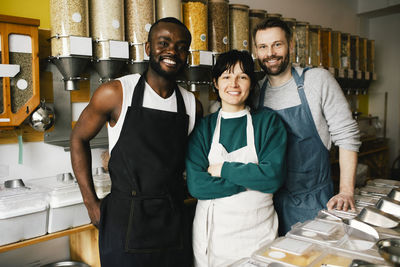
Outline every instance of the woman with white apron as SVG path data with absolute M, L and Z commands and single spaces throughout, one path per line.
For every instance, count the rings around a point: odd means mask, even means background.
M 275 113 L 265 110 L 252 114 L 248 105 L 251 100 L 252 89 L 256 82 L 252 57 L 246 52 L 241 52 L 234 50 L 220 55 L 213 70 L 213 80 L 221 101 L 222 109 L 202 119 L 193 132 L 189 142 L 186 166 L 188 187 L 191 194 L 198 199 L 193 227 L 193 246 L 195 261 L 195 266 L 227 266 L 243 258 L 248 257 L 265 243 L 276 238 L 278 226 L 278 219 L 273 205 L 272 194 L 282 185 L 285 174 L 286 131 L 283 123 Z

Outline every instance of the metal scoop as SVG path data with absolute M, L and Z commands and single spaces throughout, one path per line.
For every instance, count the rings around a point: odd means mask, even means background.
M 392 215 L 382 211 L 374 207 L 364 207 L 361 211 L 356 218 L 363 222 L 376 226 L 382 227 L 385 228 L 393 228 L 398 226 L 399 224 L 399 219 L 396 217 Z
M 377 231 L 371 226 L 355 218 L 353 219 L 343 219 L 333 214 L 326 210 L 321 210 L 321 212 L 334 218 L 338 220 L 342 221 L 344 228 L 345 231 L 348 236 L 352 236 L 365 240 L 377 242 L 375 241 L 379 240 L 379 235 Z
M 380 210 L 384 212 L 388 213 L 400 219 L 400 201 L 397 201 L 387 197 L 383 197 L 376 203 L 376 207 Z
M 400 201 L 400 188 L 395 188 L 393 189 L 389 192 L 388 197 L 395 200 Z

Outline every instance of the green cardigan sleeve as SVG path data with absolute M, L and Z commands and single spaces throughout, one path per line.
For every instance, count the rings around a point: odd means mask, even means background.
M 251 163 L 245 164 L 237 162 L 224 162 L 221 172 L 221 176 L 223 179 L 250 189 L 260 191 L 266 193 L 273 193 L 277 191 L 283 183 L 286 176 L 286 169 L 285 160 L 287 140 L 287 135 L 285 127 L 283 123 L 275 112 L 264 110 L 252 116 L 255 139 L 255 143 L 258 159 L 258 164 Z
M 208 158 L 208 154 L 210 150 L 213 133 L 215 128 L 216 118 L 215 113 L 202 119 L 198 125 L 195 128 L 190 136 L 186 160 L 186 165 L 187 183 L 190 194 L 194 197 L 201 200 L 220 198 L 233 195 L 246 190 L 243 186 L 234 183 L 228 180 L 217 177 L 212 177 L 207 171 L 209 165 Z

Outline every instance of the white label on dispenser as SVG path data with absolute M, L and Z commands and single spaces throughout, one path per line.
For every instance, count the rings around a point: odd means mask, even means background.
M 129 46 L 128 42 L 124 41 L 117 41 L 111 40 L 109 41 L 110 47 L 110 58 L 117 58 L 128 59 L 129 57 Z
M 200 35 L 200 40 L 204 42 L 206 41 L 206 33 L 205 35 L 204 33 Z
M 76 12 L 72 14 L 72 21 L 77 22 L 75 23 L 80 23 L 82 21 L 82 17 L 80 13 L 78 12 Z
M 213 59 L 213 55 L 211 51 L 199 51 L 200 55 L 200 65 L 207 65 L 212 66 Z
M 145 30 L 146 32 L 150 32 L 150 29 L 152 25 L 150 24 L 146 24 L 145 26 Z
M 115 19 L 113 19 L 112 22 L 112 27 L 116 29 L 118 29 L 120 27 L 120 23 L 119 20 Z
M 9 37 L 9 52 L 31 53 L 32 53 L 32 44 L 31 37 L 28 35 L 14 34 L 10 34 Z
M 10 118 L 0 118 L 0 122 L 10 122 Z
M 228 37 L 226 36 L 224 36 L 222 42 L 223 40 L 223 42 L 225 45 L 228 44 Z
M 248 46 L 248 41 L 246 40 L 243 41 L 243 46 L 246 47 Z
M 17 84 L 18 89 L 23 90 L 25 90 L 28 86 L 28 82 L 24 79 L 20 79 L 18 80 L 16 86 Z
M 91 56 L 92 56 L 92 39 L 89 37 L 85 37 L 71 36 L 69 37 L 70 45 L 70 54 L 72 55 Z
M 20 65 L 14 64 L 0 64 L 0 77 L 13 77 L 18 73 L 20 72 Z

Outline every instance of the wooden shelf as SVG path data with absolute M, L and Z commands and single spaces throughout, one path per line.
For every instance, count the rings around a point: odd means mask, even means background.
M 95 229 L 95 226 L 91 224 L 81 226 L 65 230 L 54 233 L 48 234 L 34 238 L 21 241 L 14 243 L 1 246 L 0 247 L 0 253 L 20 248 L 38 243 L 43 242 L 54 239 L 73 234 Z
M 388 150 L 388 147 L 386 146 L 382 147 L 379 148 L 375 149 L 374 149 L 359 153 L 358 156 L 360 157 L 371 154 L 384 151 Z

